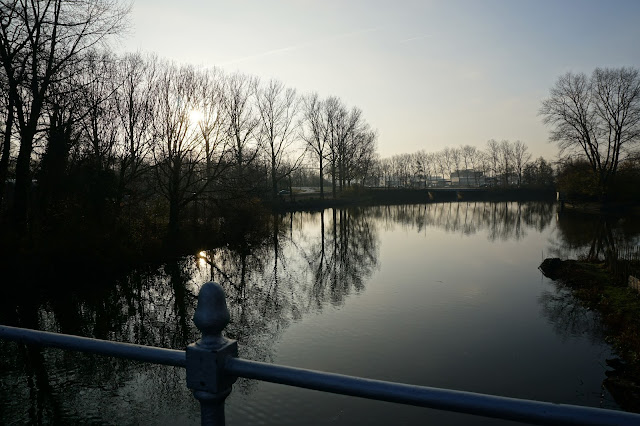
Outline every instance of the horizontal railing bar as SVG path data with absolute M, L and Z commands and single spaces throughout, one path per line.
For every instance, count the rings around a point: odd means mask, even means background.
M 176 350 L 119 342 L 110 341 L 63 334 L 0 325 L 0 338 L 28 344 L 67 349 L 146 362 L 181 367 L 186 367 L 186 351 Z
M 234 376 L 265 381 L 321 391 L 411 405 L 542 425 L 640 425 L 640 415 L 619 411 L 562 404 L 557 404 L 428 387 L 396 383 L 245 360 L 240 358 L 227 358 L 224 367 L 225 373 Z M 146 362 L 182 367 L 186 367 L 186 352 L 182 351 L 47 332 L 0 325 L 0 338 L 28 344 L 67 349 Z
M 619 411 L 571 405 L 534 401 L 435 388 L 395 383 L 271 364 L 237 358 L 227 358 L 224 369 L 227 373 L 235 376 L 321 391 L 418 406 L 522 422 L 531 424 L 550 425 L 640 425 L 640 415 Z

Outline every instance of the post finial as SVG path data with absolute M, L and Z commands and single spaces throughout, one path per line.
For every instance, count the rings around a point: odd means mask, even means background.
M 230 320 L 230 314 L 227 307 L 225 294 L 222 286 L 217 283 L 211 281 L 204 284 L 201 288 L 198 297 L 198 301 L 194 317 L 194 322 L 196 326 L 200 331 L 202 335 L 201 339 L 197 343 L 198 345 L 209 349 L 214 349 L 223 345 L 229 341 L 222 336 L 222 332 Z

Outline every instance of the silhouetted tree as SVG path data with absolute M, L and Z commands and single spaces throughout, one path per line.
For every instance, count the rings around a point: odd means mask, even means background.
M 323 114 L 324 106 L 317 93 L 313 93 L 303 98 L 302 138 L 305 142 L 308 150 L 312 151 L 319 164 L 320 186 L 320 193 L 321 199 L 324 199 L 324 160 L 327 149 L 327 130 Z
M 522 184 L 540 187 L 550 187 L 554 185 L 554 174 L 553 167 L 542 157 L 540 157 L 533 162 L 526 165 L 523 170 L 522 175 Z
M 552 127 L 549 140 L 557 143 L 562 153 L 569 157 L 574 156 L 586 159 L 596 179 L 601 195 L 604 196 L 611 178 L 615 175 L 620 161 L 625 155 L 625 150 L 640 141 L 640 74 L 637 68 L 602 69 L 597 67 L 589 77 L 583 73 L 575 74 L 570 72 L 560 77 L 550 92 L 549 98 L 545 99 L 540 110 L 544 123 Z
M 48 94 L 52 85 L 64 77 L 64 69 L 77 62 L 87 50 L 105 41 L 108 36 L 118 33 L 124 27 L 127 10 L 114 1 L 76 0 L 54 0 L 43 2 L 36 0 L 15 0 L 1 3 L 2 24 L 0 28 L 0 58 L 7 81 L 8 95 L 12 99 L 20 141 L 20 146 L 16 164 L 16 182 L 14 200 L 14 218 L 21 227 L 27 222 L 28 195 L 31 184 L 31 161 L 36 134 L 41 130 L 41 122 Z
M 253 190 L 256 184 L 255 180 L 250 178 L 248 171 L 260 153 L 260 141 L 257 137 L 257 132 L 260 121 L 256 111 L 255 93 L 258 82 L 258 78 L 236 72 L 225 79 L 222 113 L 224 114 L 224 121 L 227 126 L 227 136 L 230 142 L 229 147 L 233 164 L 233 179 L 229 188 L 233 193 L 242 190 Z
M 166 63 L 160 66 L 155 88 L 156 97 L 156 107 L 153 127 L 156 142 L 153 146 L 153 151 L 158 188 L 169 204 L 169 239 L 176 240 L 179 231 L 181 211 L 184 207 L 206 189 L 207 179 L 198 164 L 204 160 L 204 150 L 197 124 L 191 120 L 192 111 L 199 106 L 198 75 L 192 67 L 181 67 Z
M 8 83 L 3 70 L 0 74 L 0 122 L 2 126 L 1 130 L 0 141 L 0 213 L 2 213 L 5 190 L 8 174 L 14 130 L 14 99 L 8 95 Z
M 513 167 L 516 174 L 518 178 L 518 187 L 522 182 L 523 172 L 528 163 L 531 158 L 531 153 L 528 152 L 528 148 L 525 143 L 518 140 L 513 143 L 512 148 Z
M 258 134 L 261 141 L 260 145 L 264 149 L 269 169 L 272 196 L 276 197 L 278 193 L 278 184 L 299 166 L 302 160 L 302 154 L 295 155 L 294 150 L 297 134 L 299 103 L 295 89 L 286 88 L 282 82 L 275 80 L 270 80 L 265 86 L 259 87 L 256 96 L 260 121 Z
M 118 184 L 115 200 L 117 208 L 122 204 L 125 196 L 129 196 L 129 205 L 141 197 L 140 179 L 148 170 L 151 163 L 151 154 L 153 135 L 153 122 L 156 97 L 153 96 L 157 69 L 157 59 L 152 56 L 144 57 L 140 53 L 126 55 L 118 61 L 116 72 L 116 89 L 113 100 L 116 113 L 115 120 L 119 128 L 119 140 L 115 147 L 115 166 L 118 179 Z

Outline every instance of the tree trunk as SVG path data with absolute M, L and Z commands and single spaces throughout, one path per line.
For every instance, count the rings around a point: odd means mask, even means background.
M 21 140 L 19 153 L 16 164 L 16 179 L 14 200 L 13 217 L 19 232 L 26 229 L 28 214 L 28 206 L 29 194 L 32 182 L 31 181 L 30 161 L 33 149 L 33 141 L 35 134 L 35 122 L 21 133 Z
M 2 212 L 3 206 L 4 196 L 6 185 L 6 181 L 8 173 L 8 169 L 11 143 L 11 136 L 14 117 L 13 98 L 9 96 L 9 102 L 7 110 L 7 119 L 5 125 L 5 131 L 3 145 L 2 155 L 0 159 L 0 213 Z
M 324 183 L 323 168 L 323 164 L 322 157 L 321 155 L 319 160 L 320 164 L 319 170 L 320 180 L 320 196 L 323 201 L 324 199 Z
M 272 161 L 271 168 L 271 169 L 272 191 L 274 200 L 276 197 L 277 199 L 278 194 L 277 185 L 277 177 L 276 172 L 275 163 L 276 162 Z
M 331 167 L 332 169 L 332 196 L 334 200 L 336 197 L 336 170 L 335 161 L 332 161 Z
M 37 215 L 44 219 L 48 215 L 67 189 L 63 183 L 66 176 L 68 157 L 71 146 L 71 139 L 72 125 L 71 121 L 65 122 L 56 111 L 51 116 L 49 120 L 50 126 L 48 137 L 48 144 L 41 161 L 40 166 L 40 171 L 38 177 L 38 201 L 34 207 L 38 208 Z
M 168 195 L 169 195 L 169 216 L 168 231 L 169 243 L 174 243 L 178 241 L 178 236 L 180 229 L 180 211 L 182 199 L 180 195 L 180 180 L 182 168 L 181 159 L 173 159 L 169 162 L 173 162 L 170 174 L 170 179 Z

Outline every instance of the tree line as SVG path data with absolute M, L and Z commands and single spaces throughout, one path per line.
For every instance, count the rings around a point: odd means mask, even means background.
M 539 113 L 544 123 L 550 127 L 549 141 L 558 145 L 560 153 L 555 169 L 550 162 L 541 157 L 532 162 L 526 144 L 519 142 L 489 140 L 484 150 L 468 145 L 432 153 L 421 151 L 409 154 L 402 154 L 380 160 L 376 165 L 375 174 L 385 186 L 415 187 L 434 186 L 458 179 L 458 185 L 463 181 L 461 172 L 466 171 L 466 183 L 477 186 L 482 182 L 487 185 L 528 185 L 549 187 L 553 185 L 573 199 L 612 201 L 637 203 L 640 192 L 640 89 L 640 70 L 632 67 L 597 68 L 590 74 L 569 72 L 559 77 L 546 99 L 542 103 Z
M 556 179 L 557 188 L 573 199 L 636 202 L 640 192 L 640 153 L 637 148 L 640 143 L 640 70 L 632 67 L 597 68 L 590 74 L 569 72 L 559 77 L 546 99 L 542 103 L 539 113 L 544 123 L 550 127 L 549 141 L 558 145 L 560 153 L 555 172 L 550 163 L 541 157 L 532 162 L 525 143 L 519 142 L 489 140 L 484 151 L 468 145 L 432 153 L 421 151 L 410 154 L 401 154 L 382 160 L 377 164 L 376 173 L 385 186 L 435 186 L 447 179 L 453 183 L 454 175 L 461 182 L 461 171 L 466 171 L 467 183 L 479 185 L 480 181 L 493 185 L 517 185 L 552 186 Z
M 276 199 L 281 188 L 291 186 L 291 174 L 303 166 L 316 168 L 322 188 L 326 176 L 330 177 L 333 195 L 354 182 L 363 182 L 370 172 L 375 156 L 377 136 L 358 107 L 349 107 L 335 95 L 322 100 L 317 93 L 302 95 L 278 80 L 261 81 L 256 76 L 176 64 L 151 55 L 136 53 L 119 55 L 110 50 L 108 42 L 126 28 L 128 9 L 116 1 L 72 0 L 13 0 L 0 4 L 1 109 L 0 207 L 4 220 L 20 235 L 34 228 L 47 229 L 75 219 L 102 227 L 123 220 L 130 222 L 138 217 L 163 216 L 170 235 L 176 235 L 186 212 L 205 198 L 207 209 L 264 198 Z
M 486 143 L 485 149 L 480 149 L 474 146 L 447 147 L 440 151 L 432 152 L 421 150 L 414 153 L 399 154 L 376 162 L 375 174 L 382 186 L 409 187 L 427 187 L 451 185 L 466 186 L 526 186 L 549 187 L 554 184 L 554 169 L 551 163 L 542 157 L 532 161 L 532 156 L 524 142 L 492 139 Z

